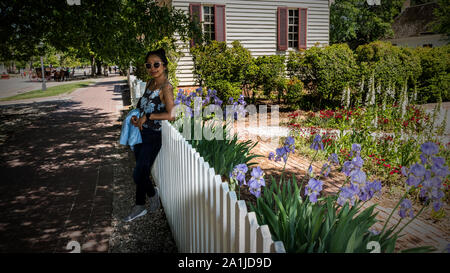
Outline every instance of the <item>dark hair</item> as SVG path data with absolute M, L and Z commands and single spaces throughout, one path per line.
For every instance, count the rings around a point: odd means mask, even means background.
M 168 63 L 168 60 L 166 56 L 165 51 L 163 48 L 160 48 L 160 49 L 153 51 L 148 52 L 145 58 L 145 62 L 147 62 L 147 59 L 150 57 L 148 56 L 154 55 L 158 56 L 166 67 L 167 67 Z

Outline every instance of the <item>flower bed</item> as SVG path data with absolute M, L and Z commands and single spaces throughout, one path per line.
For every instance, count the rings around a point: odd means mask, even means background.
M 301 177 L 298 182 L 294 175 L 291 179 L 283 178 L 284 168 L 280 177 L 267 180 L 264 170 L 258 166 L 251 168 L 240 159 L 228 166 L 230 170 L 221 173 L 229 182 L 231 188 L 239 193 L 239 198 L 247 201 L 248 205 L 256 212 L 259 224 L 267 224 L 276 240 L 282 240 L 288 252 L 368 252 L 367 244 L 372 241 L 379 242 L 381 252 L 394 252 L 399 233 L 427 207 L 432 204 L 435 211 L 441 211 L 442 202 L 447 202 L 448 190 L 448 167 L 444 156 L 446 152 L 434 143 L 428 141 L 424 146 L 439 147 L 431 153 L 424 152 L 424 148 L 408 153 L 409 157 L 403 157 L 404 164 L 397 164 L 381 157 L 376 153 L 377 143 L 373 138 L 367 139 L 371 132 L 367 130 L 357 131 L 347 135 L 339 133 L 333 134 L 330 129 L 322 135 L 319 127 L 310 127 L 308 137 L 296 135 L 301 130 L 293 130 L 293 136 L 285 139 L 284 145 L 268 155 L 271 160 L 287 162 L 290 154 L 299 148 L 310 149 L 312 161 L 319 159 L 330 159 L 323 165 L 319 174 L 314 174 L 310 165 L 307 176 Z M 412 206 L 410 199 L 418 191 L 418 200 L 422 199 L 422 208 L 418 214 L 414 214 L 405 225 L 399 225 L 403 220 L 388 228 L 386 223 L 381 231 L 371 231 L 371 227 L 377 222 L 374 211 L 375 205 L 365 209 L 361 207 L 381 190 L 382 185 L 386 186 L 386 180 L 379 179 L 380 173 L 386 173 L 391 177 L 396 176 L 398 186 L 405 182 L 404 175 L 409 176 L 405 193 L 398 201 L 387 222 L 391 219 L 393 213 L 398 207 L 400 219 L 411 216 Z M 323 186 L 322 177 L 330 174 L 333 164 L 335 171 L 343 171 L 347 178 L 345 184 L 337 194 L 324 197 L 320 196 Z M 422 165 L 426 170 L 427 176 L 422 174 L 420 183 L 411 185 L 410 172 L 405 166 L 416 166 L 418 158 L 430 155 L 429 160 L 438 160 L 436 164 Z M 177 97 L 179 103 L 184 101 L 191 108 L 191 101 L 181 95 Z M 384 135 L 378 144 L 382 142 L 388 143 L 394 139 Z M 324 110 L 321 118 L 330 118 L 332 113 Z M 345 120 L 344 115 L 333 113 L 334 118 Z M 406 150 L 411 143 L 405 141 L 401 150 Z M 420 248 L 413 251 L 429 251 L 433 248 Z M 417 174 L 416 167 L 410 167 L 415 178 Z M 214 92 L 209 91 L 207 96 L 214 99 Z M 208 153 L 215 153 L 212 145 Z M 379 164 L 369 164 L 373 159 Z M 228 145 L 232 151 L 233 145 Z M 432 177 L 435 181 L 429 182 Z M 292 118 L 299 117 L 294 114 Z

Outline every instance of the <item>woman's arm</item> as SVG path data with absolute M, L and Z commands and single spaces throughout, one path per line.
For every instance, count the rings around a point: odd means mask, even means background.
M 149 119 L 152 120 L 167 120 L 171 121 L 175 120 L 174 107 L 174 101 L 173 88 L 171 84 L 167 84 L 162 88 L 163 94 L 164 103 L 165 103 L 166 112 L 160 113 L 153 113 L 149 115 Z

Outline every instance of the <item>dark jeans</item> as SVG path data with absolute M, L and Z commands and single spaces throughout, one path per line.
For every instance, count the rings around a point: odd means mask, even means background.
M 145 205 L 146 201 L 146 195 L 150 197 L 154 196 L 155 190 L 150 179 L 151 168 L 158 154 L 162 144 L 161 139 L 161 132 L 154 131 L 151 129 L 144 128 L 141 132 L 142 139 L 142 143 L 134 145 L 134 151 L 136 162 L 136 166 L 134 170 L 133 175 L 134 181 L 136 185 L 136 205 Z

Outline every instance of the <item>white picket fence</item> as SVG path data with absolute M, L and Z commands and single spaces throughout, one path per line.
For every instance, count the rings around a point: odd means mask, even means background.
M 203 253 L 285 253 L 283 242 L 273 242 L 271 234 L 267 225 L 259 226 L 254 212 L 248 212 L 245 201 L 237 200 L 236 193 L 228 189 L 228 183 L 222 182 L 221 175 L 216 175 L 214 170 L 208 164 L 170 123 L 164 121 L 162 127 L 162 147 L 152 169 L 152 175 L 160 190 L 161 199 L 171 230 L 180 252 Z
M 179 251 L 185 253 L 286 253 L 282 241 L 273 242 L 268 225 L 258 225 L 255 212 L 248 212 L 245 201 L 237 199 L 235 192 L 229 190 L 228 183 L 222 182 L 221 175 L 216 175 L 214 170 L 169 122 L 162 121 L 162 146 L 152 168 L 152 175 L 159 189 L 162 204 L 173 235 Z M 143 92 L 145 87 L 135 76 L 130 76 L 129 82 L 132 101 L 136 102 Z

